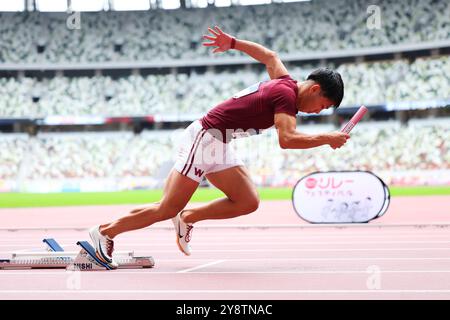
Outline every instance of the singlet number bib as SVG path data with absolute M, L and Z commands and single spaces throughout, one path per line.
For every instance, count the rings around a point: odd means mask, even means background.
M 249 95 L 258 91 L 260 86 L 262 82 L 258 82 L 239 92 L 234 95 L 233 98 L 236 99 Z

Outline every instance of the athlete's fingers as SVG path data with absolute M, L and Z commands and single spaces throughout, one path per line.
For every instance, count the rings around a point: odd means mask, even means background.
M 216 36 L 218 36 L 220 35 L 213 30 L 214 29 L 208 28 L 208 29 L 209 31 Z
M 204 35 L 203 38 L 209 40 L 214 41 L 217 39 L 215 38 L 210 36 Z
M 223 50 L 219 48 L 215 48 L 217 49 L 213 50 L 213 53 L 218 53 L 223 52 Z
M 223 34 L 223 31 L 217 26 L 215 26 L 215 30 L 220 34 Z
M 217 44 L 209 42 L 205 42 L 204 41 L 203 46 L 217 46 Z

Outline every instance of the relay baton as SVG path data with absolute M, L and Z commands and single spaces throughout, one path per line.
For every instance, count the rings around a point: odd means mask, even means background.
M 365 106 L 361 106 L 358 110 L 350 120 L 344 127 L 344 128 L 340 131 L 348 134 L 354 127 L 364 116 L 368 110 Z

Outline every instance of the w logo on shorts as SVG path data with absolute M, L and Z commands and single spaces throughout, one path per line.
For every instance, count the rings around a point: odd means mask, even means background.
M 194 168 L 194 172 L 196 176 L 201 177 L 203 175 L 204 171 L 199 169 L 195 167 Z

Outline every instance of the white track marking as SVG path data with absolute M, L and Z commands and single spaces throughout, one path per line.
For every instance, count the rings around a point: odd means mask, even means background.
M 195 252 L 198 253 L 202 252 L 205 253 L 222 253 L 226 252 L 231 253 L 241 253 L 246 252 L 250 253 L 255 252 L 263 252 L 267 253 L 276 252 L 356 252 L 379 251 L 448 251 L 450 254 L 450 249 L 446 247 L 429 247 L 427 248 L 362 248 L 350 249 L 332 248 L 328 249 L 314 248 L 307 249 L 291 248 L 282 248 L 278 249 L 274 248 L 266 249 L 196 249 Z M 152 250 L 151 253 L 167 253 L 172 252 L 172 250 Z
M 169 274 L 172 275 L 185 273 L 194 274 L 271 274 L 269 275 L 278 274 L 298 275 L 307 274 L 343 274 L 358 275 L 363 274 L 367 275 L 367 270 L 302 270 L 280 271 L 190 271 L 193 270 L 198 270 L 195 268 L 178 271 L 138 271 L 140 270 L 132 271 L 126 271 L 114 272 L 114 276 L 123 275 L 141 275 L 145 274 L 145 276 L 150 275 L 165 275 Z M 380 274 L 431 274 L 450 273 L 450 269 L 446 270 L 383 270 L 381 267 Z M 15 275 L 19 276 L 30 275 L 40 275 L 38 276 L 50 275 L 67 276 L 63 269 L 61 272 L 51 271 L 53 272 L 19 271 L 4 271 L 0 272 L 0 276 L 5 275 Z M 106 275 L 106 272 L 97 272 L 96 275 Z M 208 267 L 208 265 L 201 265 L 202 268 Z
M 446 232 L 442 234 L 438 234 L 434 233 L 426 234 L 421 233 L 419 234 L 412 232 L 408 234 L 397 234 L 375 233 L 367 236 L 367 233 L 361 234 L 358 233 L 348 234 L 335 233 L 331 235 L 327 234 L 322 235 L 318 234 L 307 234 L 303 233 L 293 234 L 289 234 L 261 233 L 255 232 L 250 234 L 240 234 L 236 233 L 230 234 L 226 234 L 232 237 L 239 237 L 243 239 L 258 239 L 260 238 L 266 240 L 270 239 L 279 240 L 287 240 L 310 241 L 314 239 L 323 240 L 341 240 L 350 239 L 367 240 L 398 239 L 450 239 L 450 232 Z M 146 242 L 151 243 L 155 241 L 159 241 L 172 240 L 172 234 L 163 236 L 153 235 L 152 237 L 146 236 L 120 239 L 118 243 L 134 241 L 141 241 L 146 238 Z M 14 241 L 15 242 L 29 243 L 30 241 L 34 241 L 34 245 L 40 245 L 44 236 L 37 236 L 31 237 L 25 240 L 25 237 L 20 236 L 12 237 L 2 237 L 0 234 L 0 242 Z M 218 240 L 222 240 L 223 235 L 210 237 L 210 235 L 205 235 L 204 233 L 199 235 L 198 239 L 202 241 L 215 242 Z M 81 236 L 76 236 L 69 238 L 62 238 L 56 237 L 57 242 L 71 242 L 73 245 L 85 235 Z
M 227 259 L 226 262 L 267 262 L 267 260 L 274 261 L 293 261 L 297 262 L 312 261 L 329 261 L 333 262 L 340 261 L 404 261 L 450 261 L 450 257 L 383 257 L 361 257 L 355 258 L 351 257 L 347 257 L 325 258 L 321 257 L 317 258 L 313 257 L 309 258 L 284 258 L 247 258 Z M 185 259 L 159 258 L 157 258 L 158 264 L 162 261 L 166 263 L 170 263 L 181 262 L 185 263 L 187 260 Z M 205 258 L 189 258 L 189 261 L 207 261 L 211 259 Z M 41 272 L 36 272 L 42 275 L 48 273 L 44 270 Z M 0 269 L 0 274 L 8 272 L 6 271 L 1 271 Z M 20 272 L 18 271 L 11 271 L 14 272 Z
M 398 251 L 450 251 L 449 247 L 424 247 L 412 248 L 408 247 L 406 248 L 324 248 L 287 248 L 253 249 L 195 249 L 196 253 L 245 253 L 258 253 L 262 252 L 266 253 L 283 252 L 364 252 L 383 251 L 387 252 Z M 151 254 L 158 253 L 172 253 L 174 250 L 159 250 L 151 249 Z M 4 252 L 0 252 L 0 256 L 7 256 L 13 253 L 15 251 L 8 251 Z
M 402 241 L 365 241 L 356 243 L 353 241 L 299 241 L 296 245 L 300 246 L 333 245 L 346 245 L 361 246 L 369 244 L 450 244 L 450 241 Z M 281 241 L 259 242 L 250 242 L 243 240 L 244 241 L 230 242 L 203 242 L 195 243 L 196 247 L 205 246 L 210 246 L 212 243 L 216 246 L 245 246 L 247 247 L 256 245 L 261 246 L 289 246 L 295 244 L 291 241 Z M 175 246 L 172 240 L 167 243 L 129 243 L 125 242 L 120 244 L 121 247 L 139 247 L 150 248 L 167 247 L 171 248 Z M 33 250 L 29 244 L 15 244 L 0 244 L 0 247 L 6 247 L 4 248 L 12 247 L 19 248 L 25 247 L 31 249 L 22 251 L 29 251 Z M 65 248 L 74 248 L 78 247 L 74 244 L 65 243 L 60 245 Z M 5 252 L 0 252 L 1 254 Z
M 442 260 L 446 261 L 450 261 L 450 257 L 356 257 L 358 258 L 351 257 L 321 258 L 284 258 L 280 258 L 271 258 L 268 260 L 275 261 L 337 261 L 357 261 L 376 260 L 411 261 L 409 260 L 416 261 L 424 260 L 437 261 Z M 227 259 L 227 261 L 232 262 L 256 262 L 267 261 L 267 258 L 238 258 L 236 259 Z M 173 262 L 185 262 L 185 259 L 171 259 L 159 258 L 158 261 Z M 191 261 L 197 260 L 204 261 L 209 259 L 203 258 L 190 258 Z
M 203 225 L 197 226 L 197 230 L 200 229 L 257 229 L 261 228 L 280 229 L 353 229 L 380 228 L 397 228 L 414 227 L 418 228 L 433 227 L 450 227 L 450 223 L 446 220 L 441 222 L 411 223 L 407 224 L 403 223 L 397 223 L 383 224 L 379 223 L 365 224 L 269 224 L 257 225 L 253 224 L 231 225 Z M 43 231 L 52 230 L 66 230 L 87 231 L 89 227 L 67 226 L 63 227 L 53 226 L 48 226 L 44 227 L 6 227 L 0 228 L 0 231 L 34 231 L 45 230 Z M 155 230 L 168 230 L 173 231 L 173 226 L 151 226 L 142 230 L 150 229 Z
M 366 236 L 367 234 L 366 230 L 344 230 L 342 229 L 332 230 L 330 235 L 328 231 L 324 233 L 323 230 L 310 230 L 305 232 L 297 230 L 286 230 L 282 231 L 268 227 L 266 228 L 251 230 L 252 231 L 258 231 L 249 233 L 248 230 L 241 230 L 237 229 L 233 230 L 226 230 L 227 234 L 247 236 L 251 237 L 256 233 L 264 236 L 271 235 L 279 236 L 294 235 L 305 236 L 330 237 L 335 235 L 346 236 L 350 236 L 357 235 Z M 29 232 L 28 230 L 16 231 L 6 231 L 2 232 L 0 228 L 0 238 L 5 236 L 14 239 L 36 239 L 36 237 L 40 240 L 45 237 L 55 237 L 56 235 L 57 240 L 66 239 L 74 239 L 73 233 L 78 233 L 74 236 L 86 235 L 86 231 L 64 230 L 64 232 L 58 232 L 59 236 L 55 233 L 36 233 L 36 235 L 32 235 L 33 231 Z M 449 228 L 435 228 L 431 230 L 418 228 L 413 228 L 406 232 L 404 231 L 388 229 L 384 230 L 379 230 L 372 235 L 406 236 L 411 235 L 429 235 L 431 236 L 437 233 L 443 233 L 448 234 Z M 149 236 L 148 232 L 150 231 L 150 236 L 159 236 L 163 237 L 167 236 L 173 232 L 173 230 L 147 230 L 141 229 L 126 236 L 127 237 L 140 238 L 144 236 L 148 237 Z M 202 235 L 207 235 L 213 238 L 220 238 L 222 234 L 218 234 L 216 230 L 202 230 Z M 71 233 L 71 236 L 67 236 L 67 232 Z M 18 233 L 21 233 L 19 238 Z
M 200 290 L 0 290 L 0 293 L 11 294 L 24 294 L 28 293 L 30 294 L 34 293 L 45 294 L 62 294 L 67 293 L 74 294 L 72 293 L 81 294 L 167 294 L 206 293 L 229 294 L 247 294 L 251 293 L 258 294 L 277 294 L 281 293 L 298 294 L 368 294 L 395 294 L 393 293 L 402 294 L 410 293 L 431 294 L 429 293 L 441 294 L 445 293 L 450 295 L 450 290 L 445 290 L 423 289 L 417 290 L 413 289 L 409 290 L 204 290 L 198 289 Z
M 346 245 L 351 244 L 355 245 L 366 244 L 391 244 L 395 243 L 402 244 L 450 244 L 450 240 L 444 240 L 416 241 L 401 240 L 385 241 L 382 240 L 378 241 L 363 241 L 356 243 L 353 241 L 303 241 L 299 240 L 299 245 Z M 219 245 L 259 245 L 257 244 L 266 245 L 288 245 L 294 243 L 291 241 L 249 241 L 243 240 L 241 241 L 232 241 L 212 242 L 200 241 L 195 245 L 212 245 L 210 244 Z M 152 243 L 151 241 L 147 243 L 142 242 L 132 243 L 124 241 L 117 243 L 122 246 L 152 246 L 156 247 L 163 246 L 174 246 L 174 241 L 168 241 L 171 243 Z M 60 245 L 62 246 L 76 246 L 75 242 L 71 243 L 66 243 Z M 28 244 L 18 244 L 15 246 L 30 246 L 29 242 Z M 10 245 L 8 244 L 0 244 L 1 247 Z
M 194 267 L 178 271 L 176 272 L 179 273 L 185 273 L 204 268 L 206 268 L 213 265 L 217 265 L 217 264 L 225 262 L 227 260 L 219 260 L 204 264 Z

